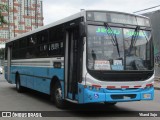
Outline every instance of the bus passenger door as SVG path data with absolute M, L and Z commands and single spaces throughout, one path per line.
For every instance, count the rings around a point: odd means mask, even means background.
M 76 95 L 78 91 L 78 82 L 80 75 L 79 71 L 80 67 L 79 68 L 80 64 L 79 61 L 80 61 L 78 50 L 80 46 L 78 42 L 79 42 L 79 28 L 77 27 L 73 27 L 75 28 L 69 28 L 71 29 L 67 30 L 66 35 L 66 40 L 65 57 L 65 97 L 71 99 L 71 100 L 75 100 L 76 99 Z

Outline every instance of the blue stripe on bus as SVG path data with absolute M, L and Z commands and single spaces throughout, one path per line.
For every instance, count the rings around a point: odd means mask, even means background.
M 30 67 L 26 66 L 28 67 L 22 66 L 12 66 L 11 69 L 10 80 L 13 82 L 11 83 L 15 83 L 15 73 L 18 71 L 20 75 L 21 85 L 25 87 L 33 89 L 47 94 L 50 94 L 50 87 L 51 79 L 54 77 L 52 76 L 57 76 L 59 80 L 64 81 L 64 68 L 62 69 L 61 67 L 61 69 L 40 67 Z M 62 88 L 64 87 L 63 82 L 61 82 Z M 64 89 L 61 90 L 64 91 Z
M 43 77 L 52 78 L 53 76 L 57 76 L 58 78 L 62 80 L 63 78 L 64 80 L 64 68 L 58 69 L 60 68 L 54 68 L 40 67 L 27 67 L 23 66 L 25 67 L 20 66 L 22 67 L 16 66 L 12 66 L 11 69 L 11 73 L 16 73 L 18 71 L 21 73 L 19 74 L 24 74 L 29 75 Z

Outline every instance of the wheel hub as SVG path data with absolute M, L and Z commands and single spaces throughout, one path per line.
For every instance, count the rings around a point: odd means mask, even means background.
M 55 95 L 56 93 L 56 98 L 57 102 L 61 102 L 62 98 L 62 92 L 60 88 L 57 89 Z

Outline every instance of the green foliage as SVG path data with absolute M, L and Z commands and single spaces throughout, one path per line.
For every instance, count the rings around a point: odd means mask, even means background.
M 5 20 L 3 14 L 2 16 L 2 12 L 7 12 L 8 10 L 8 6 L 4 4 L 1 4 L 0 2 L 0 26 L 4 25 L 2 24 L 7 24 L 7 21 Z

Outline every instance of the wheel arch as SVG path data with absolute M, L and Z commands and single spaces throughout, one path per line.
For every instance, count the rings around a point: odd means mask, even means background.
M 56 81 L 57 83 L 58 81 L 61 86 L 60 82 L 59 78 L 57 76 L 53 76 L 51 80 L 50 87 L 50 95 L 56 83 Z

